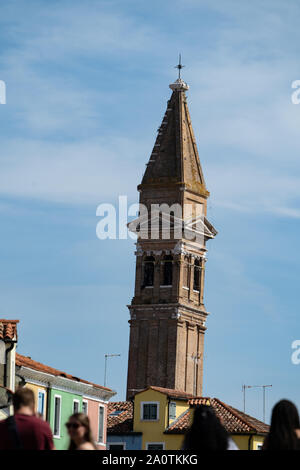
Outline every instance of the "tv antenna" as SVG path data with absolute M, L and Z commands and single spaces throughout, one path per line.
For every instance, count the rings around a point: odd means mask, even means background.
M 273 386 L 271 385 L 242 385 L 243 398 L 244 406 L 244 414 L 245 412 L 246 406 L 245 401 L 246 403 L 246 389 L 255 388 L 262 388 L 263 390 L 263 422 L 265 422 L 265 405 L 266 401 L 265 392 L 266 388 L 271 387 Z
M 106 386 L 107 370 L 107 359 L 111 357 L 118 357 L 122 355 L 120 354 L 105 354 L 105 362 L 104 379 L 104 387 Z

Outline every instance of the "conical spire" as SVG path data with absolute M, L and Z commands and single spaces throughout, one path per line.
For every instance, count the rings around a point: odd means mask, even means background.
M 188 190 L 195 192 L 204 196 L 208 196 L 209 192 L 207 191 L 201 166 L 186 99 L 185 91 L 190 87 L 179 77 L 170 87 L 173 91 L 160 127 L 159 126 L 158 133 L 142 182 L 142 187 L 145 185 L 156 185 L 175 183 L 183 186 Z

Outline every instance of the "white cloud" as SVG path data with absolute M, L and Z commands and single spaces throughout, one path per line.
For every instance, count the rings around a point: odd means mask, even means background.
M 53 8 L 52 3 L 31 1 L 22 7 L 14 2 L 1 6 L 2 14 L 2 24 L 11 23 L 8 32 L 9 38 L 15 40 L 22 38 L 22 43 L 18 44 L 19 57 L 29 62 L 40 61 L 44 59 L 51 61 L 69 60 L 75 57 L 99 56 L 104 53 L 109 54 L 116 52 L 120 54 L 125 51 L 143 51 L 147 48 L 152 47 L 159 41 L 158 33 L 152 24 L 151 28 L 132 15 L 124 14 L 121 8 L 115 3 L 106 4 L 102 2 L 87 1 L 83 3 L 62 1 L 57 8 Z M 23 14 L 16 15 L 17 10 Z
M 279 216 L 292 217 L 297 217 L 298 209 L 293 207 L 300 199 L 300 176 L 287 174 L 288 172 L 280 174 L 258 166 L 252 166 L 247 162 L 234 165 L 227 165 L 225 161 L 223 164 L 215 165 L 209 164 L 207 167 L 207 176 L 206 180 L 210 182 L 209 186 L 212 196 L 213 205 L 243 212 L 261 213 L 266 212 L 275 214 Z
M 105 110 L 108 104 L 117 108 L 119 90 L 109 84 L 110 69 L 112 57 L 116 57 L 114 80 L 122 81 L 122 69 L 120 65 L 125 56 L 149 53 L 161 43 L 160 33 L 155 29 L 155 25 L 148 26 L 133 16 L 124 13 L 116 4 L 90 1 L 81 3 L 61 1 L 57 9 L 51 3 L 30 1 L 24 7 L 17 2 L 1 5 L 0 22 L 2 26 L 2 39 L 5 46 L 0 50 L 1 64 L 1 71 L 7 83 L 8 104 L 7 109 L 14 105 L 14 120 L 18 125 L 18 130 L 35 133 L 35 135 L 51 136 L 56 132 L 68 138 L 73 135 L 80 137 L 95 132 L 106 120 Z M 134 64 L 128 58 L 127 73 Z M 106 87 L 102 82 L 104 76 L 106 80 Z
M 64 1 L 57 10 L 45 3 L 29 2 L 23 17 L 15 14 L 16 2 L 2 6 L 2 24 L 10 23 L 9 38 L 15 45 L 2 54 L 3 69 L 10 78 L 8 89 L 14 88 L 16 106 L 14 117 L 27 138 L 16 137 L 2 140 L 1 157 L 0 192 L 5 195 L 72 203 L 100 202 L 115 199 L 118 194 L 126 194 L 137 199 L 136 185 L 140 182 L 147 157 L 150 153 L 149 142 L 154 141 L 156 135 L 136 138 L 134 115 L 129 116 L 133 130 L 122 136 L 117 118 L 108 133 L 105 113 L 109 104 L 118 113 L 118 89 L 102 89 L 101 82 L 96 86 L 88 86 L 74 77 L 66 78 L 63 71 L 73 71 L 73 64 L 77 62 L 84 68 L 85 58 L 91 58 L 96 62 L 113 55 L 120 57 L 129 52 L 136 61 L 140 54 L 148 55 L 150 61 L 157 55 L 167 56 L 174 47 L 172 34 L 162 30 L 155 22 L 139 21 L 139 16 L 123 12 L 119 2 L 97 4 L 91 1 L 87 4 L 74 4 L 70 7 Z M 201 55 L 199 51 L 199 39 L 191 44 L 184 38 L 183 46 L 188 49 L 192 71 L 184 70 L 190 77 L 190 108 L 208 186 L 215 204 L 232 210 L 245 211 L 264 211 L 287 217 L 297 217 L 298 211 L 295 205 L 299 197 L 300 106 L 291 105 L 291 82 L 297 78 L 298 62 L 294 54 L 298 5 L 294 1 L 287 6 L 281 2 L 255 2 L 250 5 L 232 0 L 212 3 L 203 0 L 200 6 L 218 15 L 216 35 Z M 199 10 L 199 2 L 188 1 L 186 11 Z M 144 93 L 154 93 L 150 76 Z M 135 102 L 130 112 L 143 104 Z M 145 110 L 145 127 L 150 123 Z
M 6 143 L 2 148 L 0 182 L 0 192 L 4 195 L 46 200 L 62 203 L 93 203 L 97 205 L 105 200 L 109 202 L 120 194 L 124 194 L 134 198 L 136 194 L 136 187 L 142 176 L 142 165 L 136 169 L 136 161 L 139 155 L 139 147 L 136 143 L 123 139 L 119 140 L 115 138 L 112 142 L 102 139 L 72 143 L 62 143 L 18 140 Z M 121 157 L 125 154 L 127 159 Z
M 274 213 L 277 213 L 275 214 L 280 215 L 297 219 L 300 219 L 300 210 L 287 207 L 283 207 L 277 206 L 278 207 L 274 207 Z

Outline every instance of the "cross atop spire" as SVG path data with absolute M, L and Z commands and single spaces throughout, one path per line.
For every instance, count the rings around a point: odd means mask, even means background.
M 189 89 L 189 87 L 181 78 L 181 70 L 184 66 L 185 67 L 181 62 L 181 54 L 179 54 L 179 64 L 174 67 L 178 69 L 178 79 L 173 83 L 168 86 L 174 91 L 184 91 Z
M 178 79 L 181 79 L 181 70 L 184 66 L 185 68 L 185 66 L 181 64 L 181 54 L 179 54 L 179 64 L 174 67 L 178 69 Z

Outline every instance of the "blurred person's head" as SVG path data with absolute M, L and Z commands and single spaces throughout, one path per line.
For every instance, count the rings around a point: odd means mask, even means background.
M 185 437 L 184 446 L 185 449 L 200 450 L 226 450 L 228 446 L 229 435 L 217 416 L 211 406 L 201 405 L 195 408 L 192 424 Z
M 290 401 L 285 399 L 278 402 L 273 408 L 272 412 L 270 430 L 265 443 L 264 448 L 268 450 L 296 450 L 299 446 L 296 431 L 300 429 L 300 424 L 298 411 L 295 405 Z
M 24 387 L 19 387 L 15 392 L 13 395 L 13 401 L 14 411 L 17 412 L 27 412 L 27 414 L 34 414 L 35 404 L 35 399 L 33 391 L 31 389 Z
M 76 413 L 71 416 L 66 424 L 67 429 L 70 437 L 70 441 L 69 450 L 73 450 L 77 448 L 80 443 L 85 442 L 90 442 L 95 448 L 95 446 L 90 426 L 90 422 L 88 416 L 84 413 Z

